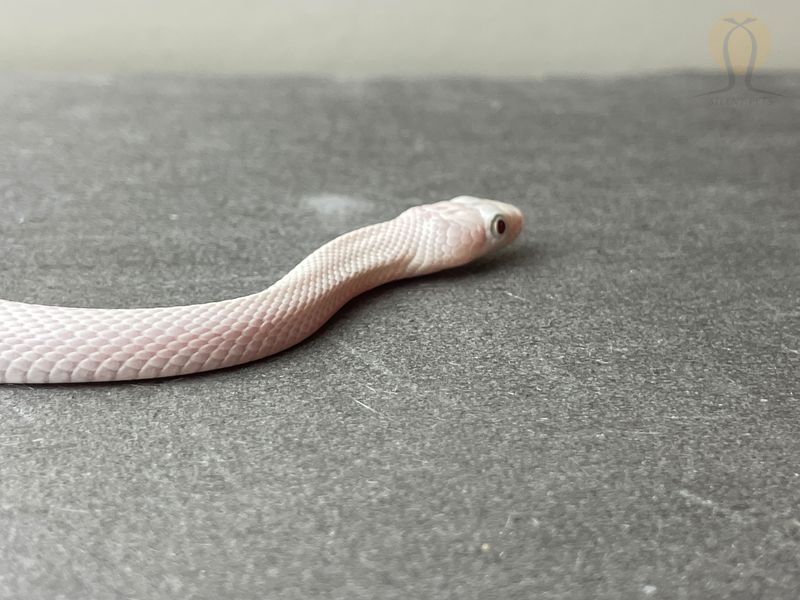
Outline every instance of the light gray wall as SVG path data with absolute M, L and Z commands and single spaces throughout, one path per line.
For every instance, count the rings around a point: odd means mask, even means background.
M 471 74 L 526 77 L 552 73 L 626 73 L 661 69 L 718 68 L 708 50 L 709 29 L 722 17 L 734 11 L 746 11 L 758 17 L 771 30 L 773 51 L 764 68 L 800 69 L 800 2 L 793 0 L 728 1 L 718 0 L 674 0 L 666 3 L 647 0 L 588 1 L 562 0 L 0 0 L 0 70 L 88 71 L 92 72 L 161 71 L 224 73 L 261 73 L 294 72 L 342 75 L 400 75 Z

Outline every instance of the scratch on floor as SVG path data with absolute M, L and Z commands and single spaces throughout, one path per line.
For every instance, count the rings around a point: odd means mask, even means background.
M 379 372 L 396 383 L 406 386 L 413 393 L 417 392 L 418 388 L 411 378 L 403 374 L 394 371 L 381 361 L 372 355 L 360 351 L 349 344 L 341 340 L 337 340 L 337 343 L 344 348 L 361 362 Z
M 54 506 L 53 509 L 65 512 L 85 514 L 90 514 L 90 511 L 85 509 L 79 509 L 75 508 L 67 507 Z
M 722 506 L 716 502 L 710 499 L 704 498 L 685 489 L 681 489 L 678 493 L 693 504 L 705 507 L 719 513 L 728 518 L 741 523 L 746 520 L 744 516 L 737 511 L 728 509 Z
M 692 503 L 717 509 L 719 508 L 716 502 L 708 499 L 703 498 L 684 489 L 679 490 L 679 494 L 685 498 L 689 499 Z
M 353 401 L 355 402 L 364 408 L 376 414 L 380 415 L 381 413 L 375 409 L 364 403 L 354 398 Z
M 527 303 L 531 302 L 526 298 L 519 296 L 508 291 L 503 290 L 503 293 L 511 297 L 522 301 Z

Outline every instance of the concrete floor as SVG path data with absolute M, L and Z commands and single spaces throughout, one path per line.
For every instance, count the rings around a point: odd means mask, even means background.
M 715 96 L 693 97 L 722 86 L 716 73 L 591 81 L 568 79 L 510 82 L 473 80 L 338 82 L 309 79 L 2 76 L 0 83 L 0 298 L 41 303 L 118 307 L 200 302 L 246 294 L 267 286 L 312 250 L 343 231 L 392 217 L 410 205 L 467 193 L 509 200 L 524 208 L 529 226 L 520 241 L 497 256 L 455 271 L 387 286 L 349 303 L 317 336 L 288 352 L 239 368 L 179 379 L 129 384 L 0 388 L 0 597 L 5 598 L 703 598 L 796 598 L 800 592 L 800 308 L 800 174 L 800 75 L 762 76 L 759 87 L 785 94 L 767 97 L 739 90 Z

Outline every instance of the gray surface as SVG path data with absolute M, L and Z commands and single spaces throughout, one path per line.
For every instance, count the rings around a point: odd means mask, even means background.
M 252 292 L 266 286 L 321 243 L 355 226 L 392 217 L 409 205 L 469 193 L 516 201 L 529 217 L 524 239 L 497 257 L 447 274 L 388 286 L 350 303 L 317 337 L 277 357 L 223 372 L 143 384 L 0 388 L 0 598 L 796 598 L 800 592 L 800 406 L 798 402 L 800 199 L 800 115 L 797 100 L 777 97 L 756 104 L 740 92 L 711 99 L 691 96 L 720 86 L 719 76 L 687 75 L 619 80 L 343 82 L 292 79 L 90 78 L 3 77 L 0 81 L 0 297 L 24 301 L 114 307 L 207 301 Z M 800 76 L 761 77 L 760 86 L 800 96 Z

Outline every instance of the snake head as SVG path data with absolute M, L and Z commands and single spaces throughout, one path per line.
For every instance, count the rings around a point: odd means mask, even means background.
M 416 207 L 408 211 L 418 222 L 421 232 L 415 252 L 413 267 L 417 274 L 431 273 L 443 269 L 462 265 L 512 242 L 521 232 L 524 220 L 521 211 L 512 205 L 499 201 L 468 196 L 460 196 L 450 200 Z

